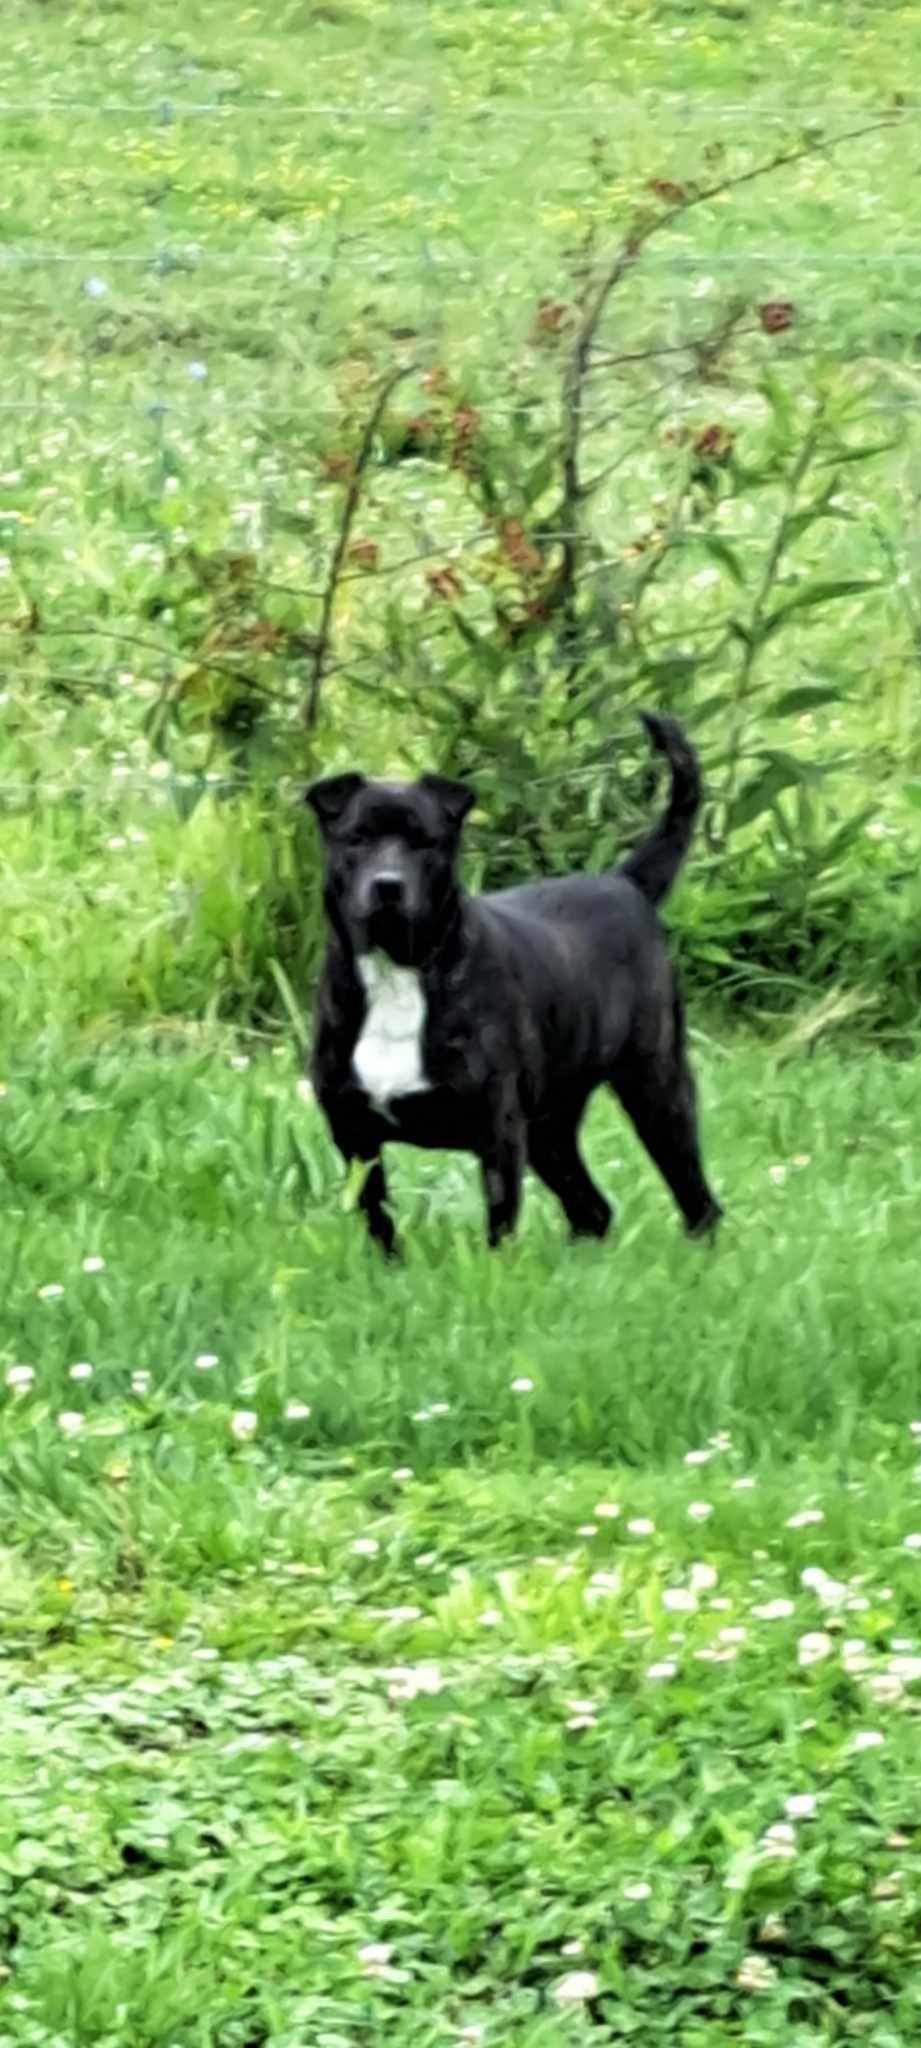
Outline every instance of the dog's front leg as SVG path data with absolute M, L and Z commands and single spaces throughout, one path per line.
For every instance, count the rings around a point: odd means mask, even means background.
M 365 1216 L 370 1238 L 380 1246 L 385 1256 L 391 1258 L 397 1255 L 397 1244 L 395 1228 L 388 1204 L 388 1189 L 382 1160 L 379 1155 L 367 1166 L 357 1204 Z
M 487 1235 L 490 1248 L 494 1248 L 514 1230 L 520 1208 L 525 1152 L 525 1130 L 517 1102 L 506 1087 L 498 1094 L 490 1127 L 481 1151 L 481 1166 L 487 1210 Z
M 395 1256 L 398 1248 L 394 1223 L 388 1205 L 388 1190 L 381 1154 L 382 1135 L 373 1124 L 343 1111 L 339 1105 L 324 1104 L 332 1135 L 348 1167 L 360 1161 L 363 1171 L 357 1206 L 364 1215 L 370 1237 L 378 1244 L 387 1257 Z

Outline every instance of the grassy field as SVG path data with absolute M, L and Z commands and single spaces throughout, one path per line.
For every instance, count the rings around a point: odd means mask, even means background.
M 1 2038 L 19 2042 L 198 2044 L 612 2040 L 908 2043 L 917 2027 L 921 1817 L 916 1759 L 921 1627 L 917 1334 L 918 1091 L 913 1067 L 866 1051 L 773 1059 L 764 1045 L 699 1041 L 710 1157 L 730 1218 L 715 1254 L 683 1242 L 664 1193 L 612 1106 L 594 1111 L 589 1148 L 601 1182 L 622 1199 L 618 1242 L 570 1249 L 550 1204 L 531 1188 L 520 1240 L 491 1261 L 482 1249 L 478 1190 L 464 1168 L 405 1157 L 395 1178 L 409 1243 L 402 1271 L 379 1267 L 342 1203 L 334 1161 L 288 1054 L 246 1056 L 207 1032 L 190 1045 L 159 1038 L 20 1058 L 4 1094 L 6 1399 L 1 1428 L 4 1809 L 0 1821 L 0 1911 L 7 1942 Z
M 887 1020 L 885 947 L 917 952 L 917 179 L 917 8 L 880 5 L 559 0 L 544 7 L 383 5 L 49 4 L 8 0 L 0 60 L 0 411 L 6 442 L 0 485 L 0 963 L 0 1153 L 5 1213 L 0 1255 L 0 2048 L 555 2048 L 567 2043 L 911 2047 L 921 2021 L 921 1466 L 918 1081 L 910 1005 Z M 764 688 L 842 689 L 795 723 L 803 755 L 841 749 L 828 829 L 854 797 L 872 808 L 844 894 L 868 982 L 818 1001 L 786 975 L 787 1020 L 690 1003 L 711 1176 L 729 1215 L 714 1253 L 684 1242 L 665 1193 L 612 1103 L 592 1107 L 587 1150 L 621 1217 L 606 1248 L 569 1247 L 553 1204 L 531 1185 L 519 1238 L 488 1259 L 475 1175 L 463 1161 L 396 1155 L 392 1174 L 408 1255 L 395 1272 L 370 1255 L 298 1066 L 307 979 L 273 977 L 279 888 L 295 898 L 307 962 L 318 930 L 313 851 L 266 827 L 267 793 L 228 802 L 233 764 L 192 721 L 165 746 L 150 713 L 216 662 L 242 659 L 207 575 L 245 556 L 285 652 L 249 645 L 246 662 L 295 707 L 310 669 L 289 635 L 313 629 L 342 491 L 328 465 L 404 346 L 453 365 L 467 395 L 509 434 L 524 380 L 539 422 L 558 404 L 558 363 L 533 333 L 535 304 L 562 287 L 574 232 L 619 233 L 638 191 L 716 163 L 737 172 L 817 122 L 836 132 L 892 115 L 900 98 L 905 119 L 736 192 L 661 243 L 618 304 L 611 343 L 668 346 L 730 292 L 797 305 L 790 333 L 744 340 L 751 375 L 778 364 L 798 403 L 827 376 L 849 433 L 888 444 L 848 490 L 824 574 L 877 580 L 766 656 Z M 437 680 L 440 642 L 419 559 L 475 560 L 468 507 L 417 460 L 380 461 L 362 518 L 383 572 L 343 582 L 321 727 L 309 747 L 289 717 L 285 795 L 313 756 L 380 767 L 429 753 L 430 734 L 365 687 L 393 604 L 415 620 Z M 596 509 L 620 551 L 662 474 L 644 443 Z M 669 373 L 660 418 L 701 424 L 718 407 L 760 434 L 736 388 L 690 386 Z M 677 579 L 660 631 L 694 637 L 720 596 L 709 562 Z M 704 944 L 728 916 L 701 842 L 679 913 Z M 765 547 L 759 508 L 733 546 Z M 857 1036 L 869 1020 L 905 1057 Z
M 256 804 L 212 802 L 241 774 L 269 781 L 271 807 L 313 762 L 432 763 L 476 772 L 489 800 L 480 860 L 521 861 L 514 792 L 541 790 L 553 833 L 560 799 L 579 863 L 605 850 L 621 799 L 597 773 L 584 789 L 580 763 L 597 743 L 513 714 L 514 676 L 476 719 L 462 696 L 464 645 L 430 574 L 457 577 L 468 627 L 485 632 L 497 592 L 521 596 L 459 467 L 421 447 L 440 402 L 425 379 L 445 375 L 508 489 L 508 504 L 537 534 L 548 504 L 518 498 L 558 428 L 566 311 L 589 242 L 600 265 L 663 191 L 747 173 L 791 148 L 808 154 L 687 213 L 655 239 L 610 301 L 585 402 L 586 474 L 603 477 L 584 513 L 606 688 L 600 715 L 605 763 L 634 729 L 627 710 L 670 665 L 672 705 L 691 719 L 718 790 L 735 733 L 747 789 L 795 758 L 799 781 L 682 913 L 694 965 L 710 975 L 743 930 L 752 942 L 736 972 L 751 981 L 767 925 L 772 1002 L 792 969 L 899 989 L 898 1032 L 911 1019 L 919 870 L 921 581 L 917 565 L 918 399 L 914 182 L 919 165 L 914 6 L 557 2 L 544 8 L 280 4 L 271 17 L 214 0 L 132 7 L 11 2 L 0 64 L 0 256 L 6 276 L 0 350 L 0 641 L 6 697 L 0 803 L 9 818 L 13 952 L 61 912 L 78 1011 L 198 1013 L 213 992 L 242 1015 L 267 996 L 258 900 L 277 849 Z M 800 605 L 816 580 L 840 596 L 793 612 L 748 675 L 732 618 L 756 607 L 784 490 L 750 481 L 788 436 L 796 450 L 819 403 L 830 435 L 803 487 L 803 504 L 837 477 L 831 516 L 802 528 L 774 595 Z M 632 617 L 650 529 L 669 517 L 688 437 L 733 436 L 746 481 L 697 517 L 643 591 L 643 662 L 625 642 L 609 661 L 605 617 Z M 411 362 L 367 481 L 336 606 L 319 730 L 308 743 L 299 720 L 349 462 L 381 377 Z M 707 365 L 690 344 L 731 322 L 732 359 Z M 766 333 L 757 306 L 791 306 L 792 326 Z M 199 838 L 175 826 L 203 798 L 210 814 Z M 845 872 L 840 834 L 857 817 Z

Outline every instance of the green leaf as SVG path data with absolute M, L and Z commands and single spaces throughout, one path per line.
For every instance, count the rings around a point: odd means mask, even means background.
M 522 489 L 526 504 L 531 507 L 541 498 L 554 480 L 557 463 L 553 450 L 542 454 L 525 475 L 522 481 Z
M 833 767 L 841 766 L 841 757 L 822 761 L 802 758 L 775 747 L 761 747 L 760 756 L 764 761 L 780 768 L 795 782 L 803 784 L 814 784 L 822 780 Z
M 783 716 L 812 710 L 826 703 L 841 702 L 846 694 L 834 686 L 804 684 L 793 688 L 781 694 L 779 698 L 765 705 L 765 712 L 775 716 Z
M 738 587 L 744 588 L 746 581 L 744 569 L 732 546 L 721 536 L 707 532 L 695 532 L 688 537 L 691 542 L 711 557 L 711 559 L 728 572 Z
M 881 577 L 822 580 L 811 583 L 778 606 L 762 623 L 757 637 L 764 641 L 780 628 L 788 618 L 799 612 L 817 608 L 869 590 L 881 590 L 884 586 Z
M 768 760 L 742 789 L 729 810 L 729 830 L 734 831 L 751 822 L 770 807 L 781 792 L 799 782 L 800 778 L 794 767 L 777 760 Z
M 350 1161 L 346 1173 L 341 1194 L 342 1213 L 351 1214 L 355 1212 L 369 1169 L 369 1164 L 356 1158 Z
M 835 462 L 850 463 L 869 460 L 878 455 L 888 453 L 900 447 L 901 443 L 896 439 L 870 444 L 861 447 L 835 451 Z
M 168 787 L 175 811 L 181 822 L 186 823 L 191 819 L 208 790 L 208 785 L 203 774 L 194 777 L 178 775 L 171 777 Z
M 276 958 L 270 958 L 268 965 L 293 1031 L 294 1035 L 302 1050 L 306 1051 L 310 1043 L 310 1031 L 306 1018 L 282 966 Z
M 509 650 L 481 634 L 472 626 L 466 616 L 452 609 L 452 622 L 467 646 L 490 676 L 496 679 L 502 676 L 509 664 L 511 657 Z
M 641 672 L 641 688 L 637 701 L 644 703 L 648 701 L 667 702 L 674 692 L 680 693 L 687 689 L 698 667 L 696 657 L 676 654 L 656 661 L 649 661 L 643 665 Z
M 811 525 L 824 518 L 843 523 L 855 523 L 855 515 L 844 507 L 836 506 L 833 502 L 839 481 L 836 475 L 830 481 L 819 497 L 798 511 L 790 513 L 783 521 L 783 543 L 785 547 L 796 541 Z
M 907 800 L 914 808 L 921 809 L 921 779 L 914 778 L 903 784 L 903 792 Z
M 596 677 L 573 694 L 569 700 L 562 705 L 550 707 L 546 721 L 548 728 L 552 731 L 554 727 L 562 728 L 572 726 L 588 714 L 599 712 L 610 698 L 610 681 L 606 678 L 600 681 Z
M 695 945 L 694 951 L 696 957 L 722 967 L 734 968 L 738 964 L 729 949 L 711 941 Z
M 769 371 L 762 377 L 762 392 L 771 410 L 774 435 L 777 443 L 786 451 L 792 448 L 797 437 L 795 407 L 791 395 Z
M 723 688 L 688 706 L 688 715 L 696 731 L 714 717 L 721 714 L 732 700 L 732 692 L 728 687 Z
M 870 819 L 876 814 L 876 806 L 867 806 L 845 820 L 824 844 L 816 850 L 817 872 L 833 867 L 840 857 L 857 839 Z M 919 803 L 921 803 L 921 784 L 919 784 Z
M 729 1917 L 737 1917 L 749 1887 L 752 1876 L 757 1867 L 757 1852 L 754 1844 L 747 1844 L 728 1859 L 724 1875 L 724 1885 L 728 1896 L 726 1908 Z

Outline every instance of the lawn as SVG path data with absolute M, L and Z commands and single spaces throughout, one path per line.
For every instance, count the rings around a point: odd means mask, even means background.
M 911 84 L 917 60 L 913 6 L 558 3 L 542 8 L 287 4 L 239 11 L 225 0 L 98 6 L 11 0 L 0 64 L 0 420 L 0 636 L 4 721 L 0 789 L 13 962 L 60 913 L 67 940 L 59 1005 L 70 1014 L 199 1014 L 215 993 L 225 1015 L 279 1002 L 265 959 L 279 950 L 258 910 L 277 854 L 262 815 L 318 765 L 432 765 L 473 778 L 484 794 L 477 860 L 502 876 L 540 858 L 579 866 L 606 856 L 639 818 L 614 764 L 636 758 L 634 705 L 665 700 L 693 725 L 716 799 L 735 822 L 732 862 L 701 841 L 697 872 L 713 885 L 686 896 L 682 936 L 694 971 L 732 971 L 775 1003 L 806 975 L 889 986 L 878 1028 L 905 1043 L 916 1004 L 921 745 L 916 705 L 921 606 L 915 510 L 919 444 L 914 186 L 921 159 Z M 559 437 L 564 370 L 580 282 L 680 191 L 728 185 L 654 233 L 608 302 L 583 398 L 584 567 L 578 587 L 591 717 L 560 719 L 556 652 L 536 644 L 520 672 L 508 667 L 502 621 L 545 589 L 555 488 L 543 468 Z M 403 369 L 364 481 L 331 617 L 317 729 L 302 730 L 346 479 L 382 380 Z M 482 476 L 508 511 L 498 542 Z M 699 441 L 718 458 L 688 478 Z M 478 449 L 468 475 L 457 420 Z M 516 709 L 540 677 L 540 711 Z
M 894 1012 L 887 947 L 916 959 L 920 739 L 917 714 L 917 9 L 883 4 L 563 0 L 544 6 L 234 5 L 7 0 L 0 64 L 0 418 L 1 907 L 0 1150 L 5 1224 L 0 1251 L 0 2048 L 540 2048 L 612 2042 L 909 2048 L 921 2028 L 921 1394 L 921 1109 L 909 981 Z M 428 703 L 437 701 L 446 632 L 419 563 L 452 561 L 475 603 L 478 538 L 457 478 L 384 441 L 339 599 L 321 721 L 310 742 L 282 719 L 261 769 L 217 731 L 201 678 L 252 669 L 257 687 L 302 696 L 342 497 L 341 450 L 407 345 L 421 371 L 444 362 L 498 439 L 557 416 L 560 366 L 534 308 L 566 290 L 582 231 L 616 242 L 649 181 L 743 172 L 814 128 L 869 132 L 742 187 L 655 242 L 611 316 L 610 346 L 670 349 L 734 295 L 797 309 L 790 331 L 746 333 L 730 384 L 667 376 L 659 424 L 732 418 L 741 440 L 767 431 L 745 381 L 779 375 L 797 408 L 827 379 L 841 433 L 881 448 L 849 474 L 822 575 L 867 584 L 767 649 L 758 731 L 791 745 L 778 691 L 797 693 L 795 747 L 834 767 L 827 817 L 812 789 L 770 825 L 780 853 L 868 804 L 847 859 L 790 911 L 792 936 L 852 923 L 856 982 L 807 990 L 782 959 L 741 1012 L 695 979 L 689 1003 L 709 1171 L 728 1216 L 716 1250 L 685 1243 L 665 1192 L 612 1101 L 592 1105 L 586 1150 L 620 1217 L 605 1247 L 569 1247 L 554 1204 L 531 1183 L 517 1240 L 488 1257 L 475 1172 L 459 1159 L 395 1153 L 391 1170 L 407 1257 L 392 1271 L 370 1253 L 299 1067 L 319 917 L 311 840 L 290 834 L 285 803 L 312 763 L 429 761 L 436 732 L 381 685 L 410 618 Z M 737 995 L 752 937 L 702 835 L 674 911 L 693 963 L 727 943 Z M 639 441 L 595 503 L 596 541 L 626 554 L 666 460 Z M 716 555 L 669 585 L 655 630 L 691 644 L 726 596 Z M 757 495 L 729 538 L 748 590 L 772 531 Z M 187 693 L 202 713 L 168 732 L 159 714 Z M 304 947 L 277 944 L 279 891 Z M 470 870 L 492 857 L 485 804 Z
M 462 1167 L 405 1156 L 396 1177 L 409 1243 L 402 1271 L 379 1266 L 343 1203 L 334 1159 L 287 1050 L 247 1057 L 216 1033 L 189 1044 L 154 1038 L 20 1060 L 3 1096 L 6 1230 L 2 1579 L 5 1785 L 0 1850 L 10 2042 L 201 2044 L 607 2040 L 908 2042 L 917 2026 L 921 1843 L 916 1714 L 921 1692 L 921 1505 L 917 1408 L 919 1118 L 913 1066 L 857 1050 L 775 1058 L 764 1044 L 698 1037 L 710 1157 L 730 1218 L 713 1254 L 682 1240 L 664 1193 L 613 1106 L 596 1106 L 588 1144 L 600 1180 L 622 1200 L 618 1241 L 571 1250 L 551 1205 L 532 1187 L 519 1241 L 487 1258 L 474 1178 Z

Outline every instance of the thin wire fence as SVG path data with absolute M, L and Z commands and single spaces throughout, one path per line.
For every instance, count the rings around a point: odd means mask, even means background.
M 53 96 L 45 100 L 0 100 L 0 116 L 29 117 L 76 111 L 117 118 L 129 115 L 165 125 L 189 117 L 251 113 L 281 119 L 324 117 L 363 124 L 382 115 L 403 119 L 406 105 L 389 103 L 386 99 L 352 107 L 345 101 L 296 101 L 278 92 L 259 95 L 232 94 L 208 100 L 188 100 L 167 96 L 139 100 L 97 100 L 90 97 Z M 831 117 L 878 114 L 879 106 L 854 94 L 833 94 L 820 101 L 771 100 L 760 96 L 737 101 L 696 91 L 691 99 L 687 93 L 645 87 L 626 96 L 583 94 L 577 111 L 587 108 L 594 119 L 599 113 L 636 118 L 639 109 L 650 114 L 668 111 L 679 116 L 683 125 L 709 125 L 715 120 L 743 120 L 749 129 L 765 118 L 775 118 L 791 129 L 814 124 L 826 131 Z M 561 117 L 560 99 L 511 103 L 501 95 L 493 102 L 484 99 L 473 108 L 450 108 L 452 120 L 531 122 Z M 921 101 L 904 99 L 893 112 L 901 118 L 921 113 Z M 436 104 L 430 88 L 413 88 L 429 113 Z
M 921 250 L 911 248 L 839 251 L 792 241 L 758 249 L 747 246 L 739 251 L 709 251 L 704 257 L 693 251 L 650 252 L 646 260 L 651 269 L 681 272 L 717 269 L 729 272 L 744 270 L 748 265 L 801 264 L 810 268 L 864 272 L 868 265 L 897 272 L 921 269 Z M 104 256 L 107 268 L 136 269 L 153 276 L 174 275 L 179 263 L 187 264 L 190 276 L 200 277 L 208 268 L 240 274 L 240 257 L 232 252 L 205 252 L 173 240 L 167 257 L 160 246 L 139 252 L 115 252 L 89 244 L 78 252 L 45 247 L 0 251 L 0 268 L 51 266 L 70 266 L 81 269 Z M 261 255 L 248 252 L 246 267 L 282 271 L 289 280 L 320 278 L 326 273 L 322 263 L 310 268 L 290 252 Z M 383 267 L 380 254 L 361 257 L 344 252 L 337 257 L 337 269 L 358 274 L 375 273 Z M 484 254 L 479 264 L 468 260 L 470 276 L 492 277 L 489 258 Z M 419 275 L 422 263 L 405 258 L 399 273 L 408 276 Z M 387 274 L 393 274 L 393 259 L 386 258 Z M 438 267 L 438 252 L 429 251 L 431 261 Z M 445 270 L 451 268 L 446 257 L 442 259 Z
M 144 247 L 133 222 L 75 245 L 24 235 L 0 244 L 0 270 L 28 286 L 48 272 L 47 361 L 7 356 L 0 411 L 11 433 L 38 425 L 37 457 L 27 482 L 12 469 L 0 478 L 0 657 L 15 690 L 14 662 L 41 642 L 52 678 L 117 694 L 120 670 L 138 668 L 146 688 L 168 690 L 191 653 L 173 635 L 139 634 L 122 620 L 100 625 L 99 610 L 133 601 L 112 585 L 140 548 L 165 559 L 189 534 L 159 516 L 180 471 L 225 476 L 227 545 L 242 518 L 264 595 L 289 596 L 305 606 L 305 629 L 313 629 L 336 529 L 325 512 L 302 549 L 297 579 L 283 581 L 277 557 L 284 531 L 283 470 L 266 475 L 261 430 L 280 436 L 298 413 L 313 432 L 343 417 L 343 399 L 327 375 L 330 337 L 355 347 L 349 328 L 374 287 L 415 291 L 412 327 L 384 332 L 379 307 L 365 308 L 378 356 L 427 362 L 451 344 L 450 320 L 466 313 L 461 360 L 487 378 L 502 334 L 520 342 L 543 275 L 552 284 L 561 269 L 561 233 L 525 239 L 520 222 L 501 251 L 454 228 L 332 217 L 260 224 L 259 232 L 291 235 L 282 248 L 214 245 L 228 230 L 206 222 L 198 236 L 155 218 Z M 921 253 L 904 235 L 897 245 L 849 210 L 848 243 L 793 231 L 780 207 L 774 233 L 729 244 L 726 226 L 682 247 L 683 219 L 673 225 L 671 244 L 643 250 L 641 271 L 663 339 L 610 355 L 604 373 L 661 356 L 693 358 L 709 312 L 701 294 L 782 287 L 797 299 L 842 285 L 876 314 L 892 280 L 905 332 L 895 336 L 889 367 L 905 371 L 908 389 L 886 380 L 885 339 L 867 373 L 878 378 L 871 402 L 883 433 L 909 426 L 921 406 L 921 374 L 915 392 L 910 304 Z M 200 121 L 204 132 L 231 135 L 248 172 L 264 164 L 277 132 L 330 120 L 353 142 L 382 126 L 408 137 L 408 165 L 435 161 L 440 134 L 466 135 L 469 165 L 476 167 L 483 139 L 531 137 L 562 116 L 559 101 L 491 102 L 458 111 L 440 100 L 433 76 L 422 83 L 385 80 L 374 106 L 236 92 L 200 98 L 56 96 L 0 100 L 0 121 L 50 122 L 77 115 L 160 134 Z M 794 106 L 778 96 L 746 102 L 660 91 L 620 95 L 586 92 L 572 114 L 581 135 L 653 121 L 697 155 L 703 135 L 752 154 L 752 136 L 766 124 L 788 134 L 879 117 L 853 94 Z M 342 568 L 336 584 L 346 595 L 400 584 L 424 589 L 427 565 L 471 563 L 495 539 L 494 525 L 439 524 L 437 540 L 419 528 L 435 516 L 407 489 L 394 530 L 394 557 Z M 490 429 L 531 425 L 551 442 L 563 429 L 559 366 L 540 362 L 531 394 L 521 400 L 494 379 L 487 398 Z M 84 616 L 44 615 L 25 633 L 14 604 L 3 618 L 3 580 L 28 587 L 62 572 L 74 587 L 90 558 Z M 289 363 L 281 350 L 252 358 L 219 325 L 298 322 L 301 286 L 314 294 L 308 324 L 317 345 Z M 325 508 L 333 501 L 313 447 L 296 447 L 288 435 L 287 476 Z M 203 778 L 174 773 L 153 789 L 149 772 L 128 773 L 113 759 L 108 791 L 160 799 Z M 912 101 L 876 139 L 902 151 L 921 142 Z M 168 322 L 213 288 L 204 312 L 211 359 L 194 327 L 177 341 Z M 122 351 L 98 324 L 140 315 L 152 326 Z M 0 783 L 0 799 L 37 801 L 45 778 L 14 775 Z M 596 542 L 581 575 L 600 578 L 620 567 L 622 551 Z M 99 792 L 99 782 L 49 776 L 49 800 Z M 373 668 L 373 657 L 330 650 L 327 677 Z M 624 391 L 603 425 L 617 427 L 650 399 Z M 557 517 L 543 538 L 560 547 L 584 541 L 584 531 Z M 688 381 L 678 363 L 656 388 L 685 408 Z M 224 661 L 204 648 L 194 657 L 215 673 L 245 673 L 246 661 Z M 582 392 L 571 403 L 569 419 L 598 425 L 598 406 Z M 0 322 L 8 336 L 34 317 L 10 303 Z M 448 175 L 441 166 L 422 198 L 432 208 Z M 151 473 L 127 507 L 125 490 L 140 468 Z M 675 340 L 676 322 L 689 311 L 701 325 Z M 86 476 L 79 517 L 72 516 L 80 463 Z M 58 455 L 41 438 L 61 432 L 68 440 Z M 208 770 L 208 786 L 229 787 L 233 778 Z M 725 403 L 718 385 L 705 399 L 716 411 Z M 67 656 L 56 662 L 53 641 L 68 642 Z M 243 511 L 240 485 L 253 458 Z

